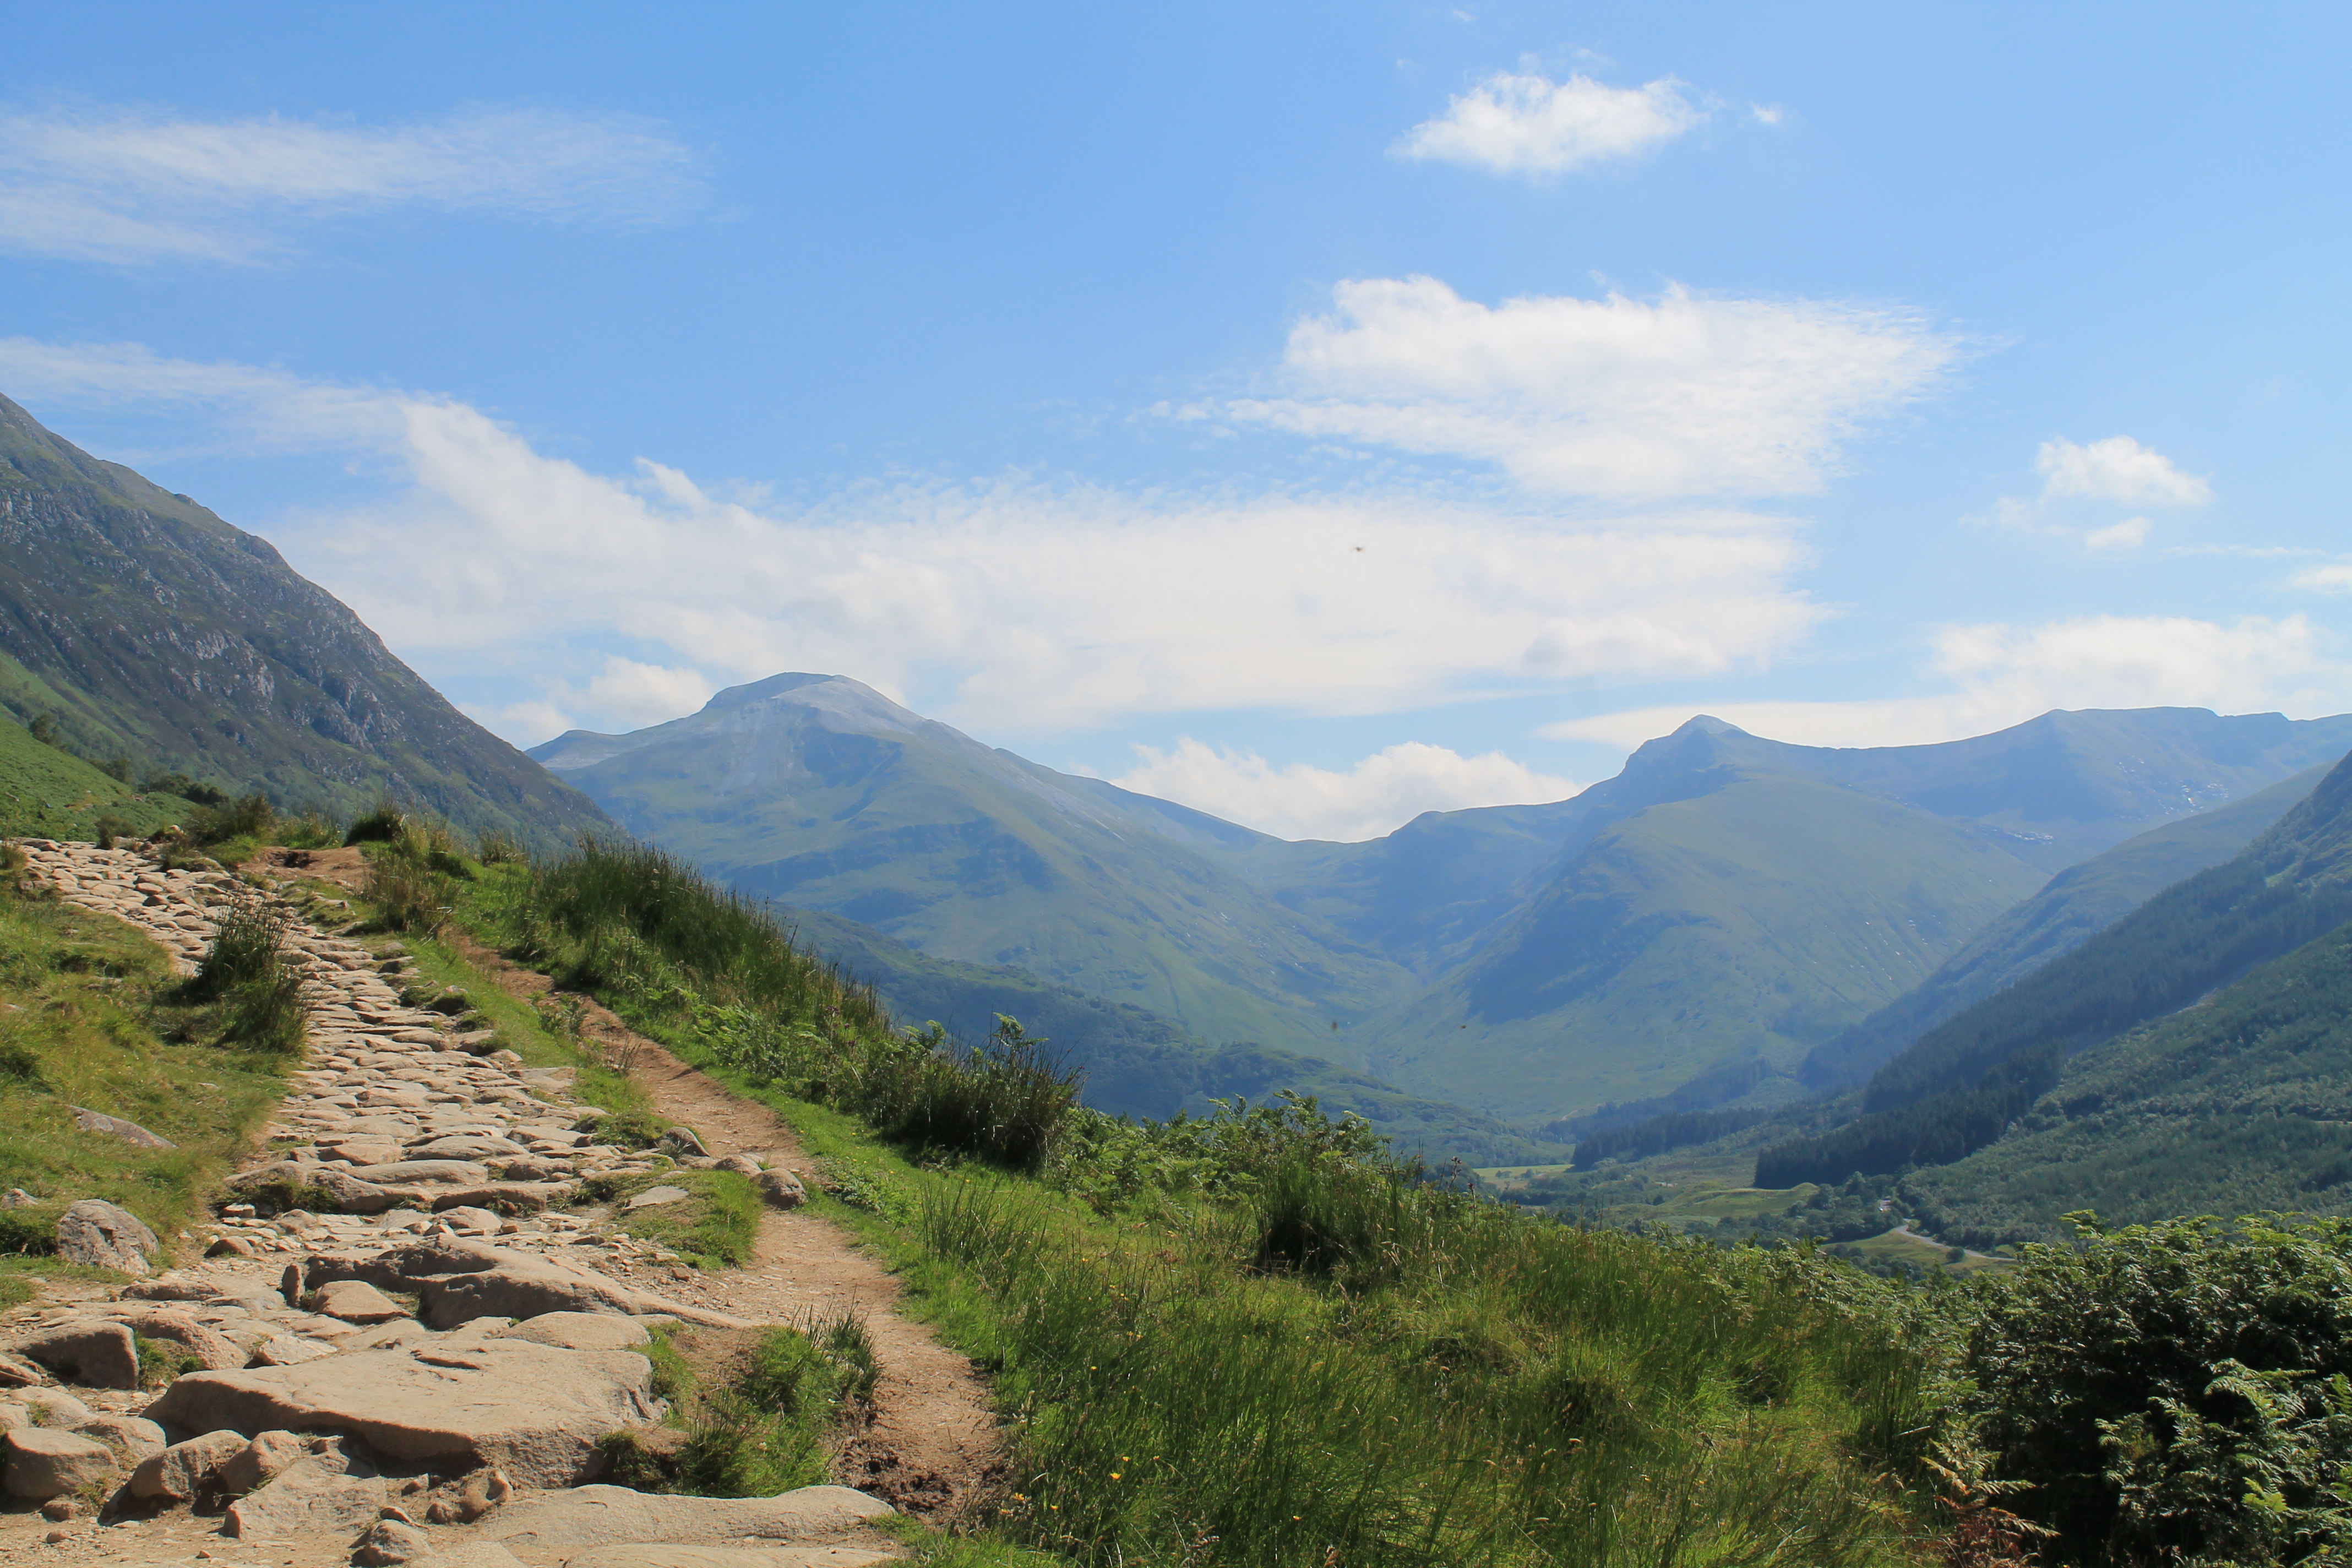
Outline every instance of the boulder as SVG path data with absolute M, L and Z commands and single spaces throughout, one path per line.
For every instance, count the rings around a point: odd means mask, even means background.
M 570 1269 L 522 1255 L 514 1255 L 521 1260 L 489 1270 L 454 1276 L 422 1287 L 423 1318 L 432 1328 L 446 1329 L 484 1315 L 524 1320 L 552 1312 L 610 1312 L 630 1317 L 664 1312 L 706 1327 L 741 1328 L 756 1326 L 743 1320 L 681 1305 L 628 1287 L 602 1275 Z
M 365 1325 L 376 1325 L 411 1317 L 407 1308 L 362 1280 L 335 1280 L 319 1287 L 316 1311 L 346 1322 Z
M 154 1232 L 134 1215 L 103 1199 L 86 1199 L 70 1205 L 57 1221 L 57 1249 L 58 1256 L 85 1266 L 106 1268 L 134 1275 L 144 1275 L 150 1271 L 150 1260 L 161 1244 Z
M 762 1168 L 759 1161 L 750 1154 L 738 1152 L 718 1157 L 712 1168 L 730 1171 L 750 1177 L 757 1178 Z
M 495 1338 L 525 1340 L 557 1348 L 577 1351 L 628 1350 L 650 1342 L 649 1331 L 634 1319 L 607 1313 L 558 1311 L 544 1313 L 495 1332 Z
M 571 1561 L 588 1548 L 648 1542 L 801 1542 L 837 1535 L 866 1521 L 893 1514 L 892 1507 L 865 1493 L 839 1486 L 808 1487 L 766 1498 L 738 1500 L 648 1494 L 616 1486 L 590 1485 L 509 1505 L 478 1528 L 478 1537 L 509 1543 L 520 1556 Z
M 247 1493 L 262 1486 L 311 1452 L 311 1439 L 287 1430 L 262 1431 L 248 1441 L 240 1441 L 235 1452 L 222 1461 L 217 1471 L 221 1484 L 231 1493 Z
M 530 1152 L 527 1147 L 500 1135 L 482 1133 L 455 1133 L 437 1136 L 405 1152 L 410 1159 L 483 1162 L 496 1159 L 525 1157 Z
M 552 1204 L 569 1199 L 576 1184 L 568 1181 L 517 1179 L 488 1182 L 478 1186 L 458 1186 L 437 1192 L 431 1200 L 431 1207 L 436 1214 L 460 1207 L 479 1207 L 505 1214 L 541 1213 Z
M 390 1568 L 394 1564 L 410 1563 L 431 1554 L 433 1543 L 428 1532 L 411 1522 L 398 1520 L 382 1519 L 362 1537 L 351 1561 L 363 1568 Z
M 151 1421 L 136 1416 L 112 1413 L 97 1413 L 70 1429 L 77 1434 L 108 1445 L 133 1465 L 163 1452 L 167 1438 L 162 1427 Z
M 121 1323 L 92 1319 L 72 1321 L 17 1338 L 8 1347 L 12 1352 L 44 1367 L 63 1379 L 92 1386 L 130 1389 L 138 1387 L 138 1360 L 131 1329 Z
M 11 1498 L 39 1502 L 113 1480 L 120 1470 L 114 1453 L 102 1443 L 74 1433 L 41 1427 L 30 1427 L 0 1434 L 0 1457 L 5 1460 L 5 1490 Z
M 325 1194 L 322 1200 L 341 1214 L 376 1214 L 406 1203 L 423 1201 L 423 1192 L 389 1189 L 358 1178 L 350 1171 L 333 1164 L 305 1164 L 293 1162 L 277 1162 L 242 1173 L 229 1181 L 232 1191 L 260 1191 L 288 1183 L 313 1187 Z
M 349 1531 L 376 1518 L 391 1495 L 385 1480 L 362 1463 L 338 1464 L 333 1457 L 310 1452 L 294 1462 L 268 1483 L 229 1507 L 224 1532 L 241 1541 L 257 1538 L 280 1539 L 306 1534 Z
M 129 1484 L 133 1497 L 184 1503 L 219 1484 L 216 1476 L 224 1464 L 248 1446 L 240 1434 L 225 1430 L 207 1434 L 167 1447 L 142 1461 L 133 1472 Z
M 91 1409 L 78 1399 L 55 1388 L 30 1388 L 18 1391 L 11 1396 L 16 1402 L 41 1412 L 39 1425 L 68 1430 L 92 1415 Z
M 764 1200 L 772 1206 L 783 1209 L 798 1208 L 806 1203 L 806 1190 L 800 1179 L 791 1172 L 780 1169 L 760 1171 L 753 1179 Z
M 351 1178 L 374 1185 L 481 1185 L 489 1179 L 485 1165 L 470 1161 L 433 1159 L 429 1160 L 409 1160 L 356 1168 L 350 1173 Z
M 152 1279 L 138 1280 L 124 1288 L 121 1293 L 123 1300 L 159 1301 L 205 1301 L 218 1294 L 218 1282 L 192 1276 L 176 1269 Z
M 882 1564 L 905 1563 L 897 1553 L 853 1547 L 812 1544 L 770 1547 L 714 1546 L 674 1543 L 630 1543 L 596 1547 L 568 1559 L 564 1568 L 877 1568 Z
M 651 1362 L 631 1352 L 577 1352 L 499 1338 L 461 1345 L 428 1342 L 410 1350 L 352 1352 L 312 1364 L 184 1375 L 148 1409 L 150 1418 L 193 1431 L 285 1429 L 350 1434 L 389 1459 L 459 1469 L 494 1463 L 521 1485 L 563 1487 L 581 1479 L 596 1463 L 596 1442 L 613 1429 L 658 1420 L 662 1406 L 653 1394 Z

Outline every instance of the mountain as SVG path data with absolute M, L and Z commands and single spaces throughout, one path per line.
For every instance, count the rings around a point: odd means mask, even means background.
M 698 714 L 619 737 L 572 731 L 530 753 L 590 795 L 627 828 L 678 852 L 740 891 L 868 924 L 935 957 L 1018 967 L 1046 981 L 1171 1017 L 1193 1037 L 1328 1057 L 1334 1037 L 1412 989 L 1412 975 L 1364 945 L 1269 897 L 1202 850 L 1218 845 L 1244 852 L 1262 836 L 1197 812 L 1041 767 L 906 710 L 853 679 L 791 673 L 719 693 Z
M 2310 794 L 2329 769 L 2321 764 L 2224 806 L 2150 830 L 2062 872 L 2036 894 L 1995 919 L 1916 989 L 1810 1054 L 1800 1076 L 1816 1091 L 1857 1086 L 1884 1063 L 1964 1008 L 2018 981 L 2121 918 L 2168 886 L 2231 858 Z
M 266 541 L 235 528 L 186 497 L 163 491 L 127 468 L 95 459 L 42 427 L 18 405 L 0 396 L 0 703 L 25 722 L 50 714 L 66 746 L 87 756 L 125 759 L 141 773 L 175 771 L 236 794 L 258 790 L 283 805 L 353 816 L 384 795 L 417 803 L 472 832 L 498 829 L 550 847 L 607 819 L 594 804 L 465 716 L 398 660 L 343 605 L 292 571 Z
M 1864 1117 L 1832 1132 L 1775 1145 L 1759 1156 L 1756 1184 L 1775 1187 L 1953 1162 L 2002 1136 L 2012 1121 L 2060 1081 L 2070 1055 L 2182 1008 L 2352 920 L 2352 756 L 2330 770 L 2310 794 L 2238 855 L 2168 888 L 2126 916 L 2026 977 L 1938 1025 L 1874 1073 L 1863 1091 Z
M 1805 1057 L 1912 990 L 2058 868 L 2183 815 L 2252 794 L 2352 742 L 2352 719 L 2222 718 L 2198 709 L 2052 714 L 1997 734 L 1937 746 L 1853 751 L 1784 745 L 1704 717 L 1638 750 L 1619 776 L 1561 803 L 1429 814 L 1367 844 L 1292 843 L 993 750 L 839 677 L 791 674 L 722 693 L 697 715 L 623 736 L 572 732 L 533 752 L 634 830 L 678 851 L 740 889 L 868 926 L 930 958 L 1005 969 L 1155 1015 L 1193 1041 L 1246 1043 L 1372 1074 L 1404 1091 L 1521 1122 L 1600 1116 L 1614 1102 L 1653 1100 L 1677 1110 L 1790 1099 Z

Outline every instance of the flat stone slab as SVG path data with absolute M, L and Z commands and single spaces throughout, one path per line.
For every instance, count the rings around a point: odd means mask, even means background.
M 375 1185 L 461 1184 L 479 1186 L 490 1180 L 486 1166 L 472 1161 L 431 1159 L 400 1161 L 383 1164 L 356 1167 L 348 1172 L 352 1178 Z
M 626 1207 L 631 1210 L 673 1204 L 692 1196 L 688 1189 L 665 1184 L 647 1188 L 635 1194 L 628 1200 Z
M 558 1311 L 544 1313 L 495 1332 L 489 1337 L 521 1340 L 573 1351 L 625 1351 L 650 1342 L 648 1329 L 632 1318 L 610 1313 Z
M 509 1543 L 519 1552 L 544 1552 L 562 1556 L 589 1548 L 658 1542 L 739 1545 L 748 1540 L 805 1543 L 841 1534 L 870 1520 L 893 1514 L 891 1506 L 861 1491 L 836 1486 L 809 1487 L 762 1499 L 716 1499 L 642 1493 L 625 1488 L 601 1484 L 579 1487 L 560 1494 L 507 1505 L 478 1527 L 480 1537 Z
M 595 1547 L 569 1559 L 564 1568 L 871 1568 L 877 1564 L 906 1561 L 895 1553 L 846 1546 L 804 1545 L 746 1548 L 670 1543 L 635 1543 Z
M 495 1463 L 519 1484 L 530 1487 L 568 1487 L 591 1472 L 598 1439 L 621 1427 L 657 1422 L 664 1409 L 652 1392 L 652 1365 L 645 1356 L 630 1352 L 570 1352 L 522 1341 L 488 1340 L 459 1347 L 428 1342 L 411 1350 L 353 1352 L 303 1364 L 181 1376 L 144 1414 L 152 1421 L 200 1434 L 226 1427 L 251 1435 L 271 1430 L 347 1433 L 390 1460 L 418 1463 L 446 1462 L 457 1470 Z

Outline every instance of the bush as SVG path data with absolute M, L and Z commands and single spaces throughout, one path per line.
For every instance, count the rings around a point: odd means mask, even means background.
M 502 832 L 492 830 L 482 835 L 478 841 L 476 858 L 485 866 L 520 863 L 527 861 L 527 853 L 519 840 Z
M 2072 1563 L 2334 1561 L 2352 1547 L 2352 1523 L 2340 1489 L 2352 1486 L 2352 1220 L 2289 1224 L 2275 1216 L 2247 1217 L 2230 1229 L 2212 1218 L 2179 1220 L 2101 1234 L 2089 1215 L 2075 1215 L 2083 1246 L 2029 1245 L 2021 1268 L 1991 1285 L 1967 1348 L 1970 1408 L 2004 1478 L 2032 1484 L 2011 1506 L 2056 1532 L 2052 1559 Z
M 236 838 L 264 838 L 269 835 L 276 813 L 268 797 L 257 792 L 198 810 L 189 827 L 188 837 L 196 844 L 207 846 L 224 844 Z
M 119 755 L 93 763 L 100 771 L 120 783 L 129 784 L 132 776 L 132 766 L 128 757 Z
M 118 840 L 133 837 L 138 834 L 137 825 L 118 814 L 105 813 L 98 816 L 94 825 L 95 842 L 100 849 L 111 849 L 117 847 Z
M 313 809 L 297 817 L 281 817 L 275 826 L 274 837 L 278 844 L 285 847 L 299 849 L 318 849 L 334 847 L 342 842 L 342 835 L 322 813 Z
M 57 1245 L 56 1224 L 63 1210 L 61 1205 L 38 1205 L 0 1210 L 0 1254 L 47 1256 L 55 1254 Z
M 405 815 L 397 805 L 387 799 L 382 800 L 352 823 L 345 834 L 343 841 L 346 847 L 387 841 L 398 837 L 405 824 Z

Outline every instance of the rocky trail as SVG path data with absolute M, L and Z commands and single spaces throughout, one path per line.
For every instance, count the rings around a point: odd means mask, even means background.
M 237 1173 L 218 1223 L 179 1244 L 205 1258 L 160 1276 L 148 1271 L 159 1240 L 111 1205 L 79 1203 L 60 1224 L 87 1256 L 144 1277 L 116 1289 L 59 1282 L 0 1320 L 0 1444 L 13 1510 L 0 1516 L 0 1563 L 415 1563 L 417 1568 L 860 1568 L 898 1550 L 869 1522 L 899 1508 L 935 1515 L 963 1506 L 994 1459 L 994 1424 L 971 1366 L 898 1310 L 896 1279 L 838 1227 L 798 1208 L 806 1161 L 790 1131 L 767 1108 L 740 1100 L 591 1004 L 583 1008 L 590 1038 L 630 1062 L 665 1114 L 699 1135 L 646 1152 L 595 1144 L 576 1125 L 599 1111 L 574 1098 L 568 1068 L 533 1068 L 416 993 L 404 952 L 320 932 L 289 900 L 222 872 L 162 871 L 135 852 L 28 840 L 31 872 L 74 903 L 120 916 L 153 936 L 191 973 L 231 900 L 260 898 L 286 920 L 310 1022 L 307 1055 L 265 1135 L 271 1147 Z M 646 1494 L 596 1483 L 605 1435 L 662 1418 L 645 1345 L 649 1325 L 719 1333 L 844 1315 L 862 1318 L 882 1366 L 868 1427 L 849 1436 L 834 1468 L 854 1482 L 740 1501 Z M 749 1267 L 706 1274 L 615 1227 L 611 1211 L 576 1202 L 583 1178 L 721 1164 L 755 1177 L 770 1201 Z M 517 995 L 544 992 L 548 980 L 476 948 L 467 956 Z M 161 1391 L 139 1389 L 139 1352 L 160 1345 L 185 1370 Z M 357 871 L 355 854 L 330 852 L 302 872 L 341 880 Z

